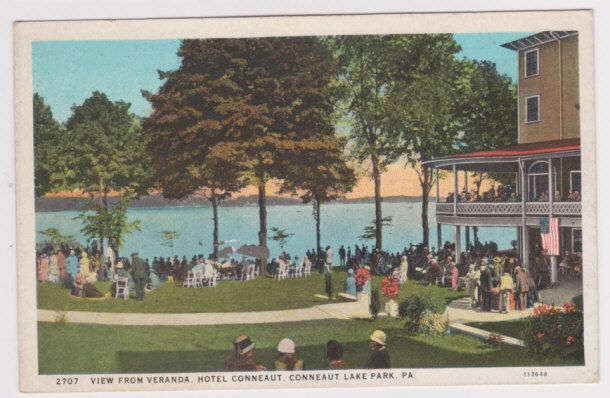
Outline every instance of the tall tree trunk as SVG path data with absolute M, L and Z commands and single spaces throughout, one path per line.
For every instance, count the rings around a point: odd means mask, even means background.
M 314 199 L 313 204 L 314 210 L 314 214 L 316 225 L 316 247 L 318 252 L 320 251 L 321 247 L 321 242 L 320 221 L 320 203 L 318 200 Z
M 259 236 L 259 246 L 263 247 L 267 247 L 267 222 L 266 199 L 266 193 L 265 182 L 261 181 L 258 185 L 258 194 L 259 216 L 260 229 L 258 234 Z M 260 273 L 265 275 L 267 271 L 267 258 L 263 258 L 261 259 Z
M 427 247 L 429 247 L 429 222 L 428 218 L 429 198 L 429 194 L 431 186 L 430 179 L 430 173 L 427 167 L 423 166 L 421 171 L 422 175 L 420 182 L 422 193 L 422 207 L 421 212 L 422 234 L 422 244 Z
M 382 251 L 382 221 L 383 223 L 382 214 L 382 199 L 380 190 L 381 182 L 380 171 L 377 157 L 374 153 L 371 157 L 374 183 L 375 199 L 375 224 L 376 236 L 375 234 L 376 241 L 375 246 L 378 250 Z
M 219 238 L 218 240 L 219 232 L 218 209 L 220 201 L 216 194 L 212 192 L 211 199 L 213 210 L 213 253 L 214 259 L 218 260 Z
M 100 199 L 102 202 L 102 206 L 104 211 L 106 211 L 108 207 L 107 200 L 107 193 L 104 185 L 104 181 L 102 177 L 99 177 L 99 191 Z M 99 251 L 101 252 L 102 258 L 103 260 L 104 256 L 104 235 L 102 232 L 100 235 L 100 240 L 98 246 Z M 108 226 L 104 226 L 105 229 Z

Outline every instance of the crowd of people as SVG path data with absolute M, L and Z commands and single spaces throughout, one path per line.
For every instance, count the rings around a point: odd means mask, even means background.
M 466 203 L 483 202 L 521 202 L 521 194 L 515 191 L 514 187 L 511 185 L 498 184 L 498 186 L 492 185 L 488 190 L 481 193 L 475 189 L 469 191 L 465 188 L 460 192 L 456 198 L 458 202 Z M 547 191 L 540 191 L 534 197 L 530 197 L 528 201 L 534 201 L 545 202 L 549 201 L 549 195 Z M 581 201 L 581 193 L 577 190 L 569 191 L 565 199 L 568 201 Z M 450 192 L 444 200 L 448 203 L 454 203 L 454 193 Z M 555 191 L 554 201 L 563 201 L 564 199 L 559 191 Z
M 234 347 L 234 351 L 226 363 L 225 368 L 226 371 L 264 371 L 270 369 L 259 362 L 255 359 L 254 350 L 255 344 L 248 335 L 240 335 L 234 339 L 233 343 Z M 277 347 L 277 359 L 273 365 L 273 369 L 280 371 L 306 370 L 306 363 L 297 355 L 295 342 L 289 338 L 283 338 L 279 343 Z M 361 367 L 371 369 L 391 368 L 390 356 L 386 347 L 387 338 L 385 333 L 381 330 L 375 330 L 369 337 L 371 351 L 367 362 Z M 326 358 L 328 362 L 328 369 L 334 370 L 339 369 L 346 369 L 349 367 L 347 362 L 343 359 L 343 345 L 338 341 L 333 339 L 326 342 Z

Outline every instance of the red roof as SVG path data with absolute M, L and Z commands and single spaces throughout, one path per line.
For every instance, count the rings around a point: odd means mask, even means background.
M 453 159 L 457 158 L 462 159 L 488 157 L 492 158 L 499 157 L 514 157 L 543 154 L 576 151 L 580 151 L 580 137 L 572 139 L 549 141 L 521 144 L 490 150 L 473 152 L 467 153 L 457 154 L 435 159 L 435 160 L 446 159 Z

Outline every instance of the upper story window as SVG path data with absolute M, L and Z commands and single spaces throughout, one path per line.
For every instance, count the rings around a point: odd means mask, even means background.
M 526 123 L 538 122 L 540 119 L 540 95 L 535 95 L 531 96 L 525 98 L 526 104 Z
M 539 49 L 534 49 L 525 52 L 525 77 L 535 76 L 539 74 Z

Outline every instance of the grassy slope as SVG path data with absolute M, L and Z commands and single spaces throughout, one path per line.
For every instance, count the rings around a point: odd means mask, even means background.
M 499 333 L 503 335 L 520 339 L 523 339 L 523 332 L 527 324 L 528 320 L 524 319 L 517 320 L 506 321 L 490 322 L 475 322 L 469 323 L 466 325 L 482 329 L 491 332 Z
M 403 332 L 401 322 L 386 317 L 374 322 L 355 320 L 344 321 L 331 320 L 273 324 L 239 325 L 193 327 L 187 326 L 177 327 L 112 326 L 39 323 L 39 361 L 41 374 L 81 373 L 108 373 L 215 371 L 223 369 L 225 361 L 232 349 L 231 339 L 242 332 L 250 335 L 256 344 L 255 358 L 266 366 L 271 368 L 276 357 L 275 347 L 280 339 L 289 336 L 296 342 L 298 355 L 305 360 L 308 369 L 325 369 L 327 365 L 325 357 L 325 342 L 334 337 L 345 344 L 345 358 L 352 368 L 363 367 L 369 354 L 368 336 L 376 327 L 385 330 L 388 336 L 388 347 L 393 367 L 416 368 L 557 365 L 575 364 L 550 359 L 530 356 L 524 349 L 508 346 L 497 349 L 488 347 L 480 340 L 462 334 L 434 336 L 408 336 Z
M 280 281 L 263 276 L 251 281 L 220 281 L 214 289 L 209 287 L 187 289 L 173 285 L 163 284 L 159 290 L 147 293 L 145 301 L 126 300 L 109 298 L 105 300 L 86 300 L 71 298 L 68 289 L 62 289 L 56 284 L 46 282 L 38 285 L 38 309 L 109 312 L 156 313 L 232 312 L 306 308 L 329 301 L 314 298 L 313 294 L 324 294 L 325 285 L 324 275 L 316 272 L 309 277 L 291 279 Z M 463 296 L 464 292 L 455 292 L 450 289 L 431 286 L 425 286 L 409 281 L 401 290 L 398 300 L 409 292 L 426 289 L 434 294 L 442 295 L 448 301 Z M 342 291 L 346 276 L 346 272 L 333 272 L 333 280 L 336 292 Z M 110 282 L 97 282 L 96 287 L 103 293 L 110 291 Z M 381 277 L 374 277 L 373 288 L 380 287 Z

